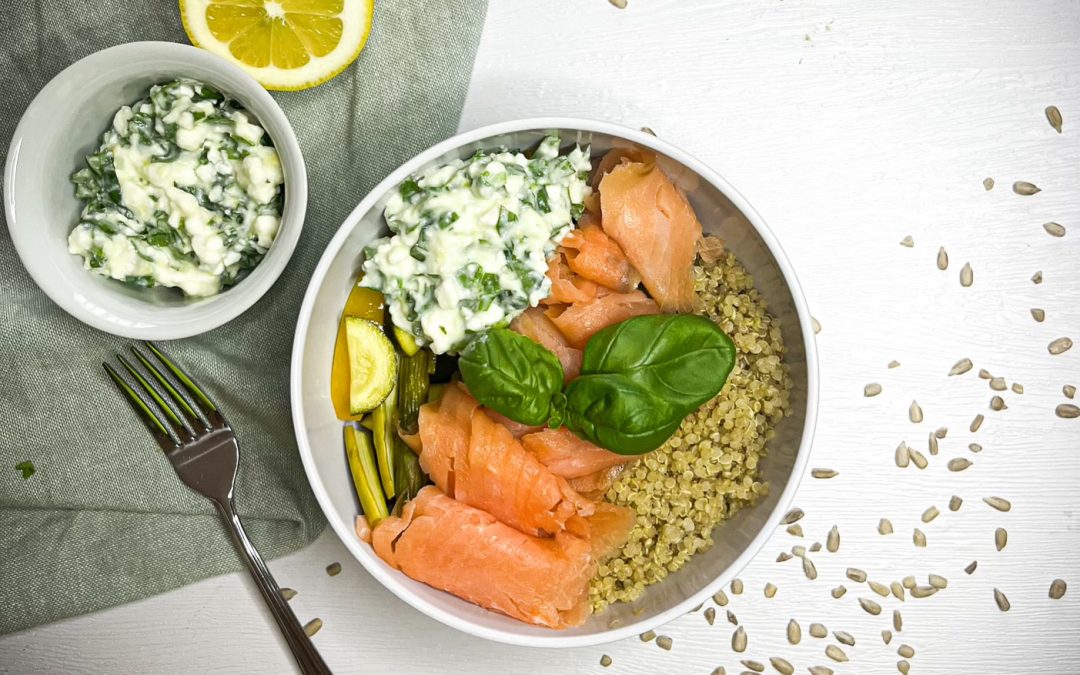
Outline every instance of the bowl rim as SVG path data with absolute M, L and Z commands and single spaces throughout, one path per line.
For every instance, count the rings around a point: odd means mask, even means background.
M 69 315 L 96 329 L 126 338 L 167 340 L 184 338 L 202 334 L 227 323 L 249 309 L 276 283 L 292 258 L 305 222 L 308 192 L 306 166 L 295 132 L 280 106 L 263 86 L 241 68 L 214 54 L 187 44 L 162 41 L 140 41 L 120 44 L 91 53 L 75 61 L 53 76 L 38 92 L 24 110 L 9 143 L 2 184 L 5 219 L 10 237 L 23 266 L 41 291 Z M 15 185 L 22 145 L 27 141 L 32 118 L 51 91 L 79 72 L 98 65 L 106 67 L 117 59 L 137 61 L 148 58 L 192 65 L 221 73 L 238 81 L 240 85 L 221 88 L 228 94 L 244 100 L 244 106 L 269 135 L 271 127 L 277 127 L 272 139 L 281 159 L 286 197 L 278 235 L 264 258 L 255 269 L 266 265 L 266 272 L 253 280 L 254 270 L 234 287 L 200 300 L 197 306 L 206 309 L 196 316 L 184 316 L 187 305 L 164 308 L 147 303 L 137 311 L 140 319 L 150 324 L 142 326 L 125 325 L 108 319 L 113 313 L 99 314 L 59 290 L 45 265 L 34 259 L 35 248 L 40 240 L 35 228 L 24 225 L 17 219 Z M 88 296 L 114 295 L 114 290 L 105 285 L 89 285 Z M 271 260 L 267 260 L 273 250 L 281 251 Z
M 304 469 L 317 500 L 334 531 L 348 550 L 376 580 L 405 603 L 443 624 L 477 637 L 517 646 L 559 648 L 591 646 L 617 641 L 660 626 L 684 614 L 703 602 L 740 572 L 764 547 L 792 502 L 808 463 L 818 413 L 818 359 L 809 308 L 792 266 L 775 236 L 758 213 L 732 185 L 702 162 L 683 150 L 652 135 L 613 123 L 582 118 L 538 117 L 496 123 L 454 135 L 408 160 L 371 190 L 348 215 L 326 247 L 310 279 L 297 320 L 290 366 L 290 394 L 294 429 Z M 651 618 L 592 634 L 571 636 L 552 630 L 550 635 L 524 635 L 480 625 L 432 605 L 407 589 L 386 569 L 367 564 L 359 549 L 366 545 L 355 536 L 354 525 L 338 518 L 328 493 L 319 476 L 303 422 L 304 408 L 301 392 L 303 355 L 314 302 L 332 262 L 362 218 L 387 192 L 420 167 L 458 148 L 490 137 L 517 132 L 568 129 L 606 134 L 652 148 L 681 162 L 718 189 L 745 215 L 773 255 L 791 293 L 803 336 L 807 371 L 806 413 L 798 450 L 789 481 L 764 525 L 743 552 L 715 579 L 673 607 Z

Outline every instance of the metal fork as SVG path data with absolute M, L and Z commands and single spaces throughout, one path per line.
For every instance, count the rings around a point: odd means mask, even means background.
M 180 479 L 191 489 L 209 499 L 221 515 L 257 586 L 287 642 L 302 672 L 314 674 L 331 672 L 282 595 L 280 588 L 247 535 L 234 508 L 233 491 L 238 462 L 238 445 L 233 431 L 217 407 L 195 382 L 176 365 L 153 343 L 147 341 L 145 345 L 162 367 L 155 366 L 149 357 L 135 347 L 131 348 L 134 356 L 156 383 L 151 383 L 143 373 L 122 356 L 118 359 L 145 395 L 135 388 L 106 362 L 104 368 L 158 442 Z

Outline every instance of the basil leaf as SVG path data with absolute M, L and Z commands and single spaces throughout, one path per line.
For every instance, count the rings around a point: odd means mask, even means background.
M 581 374 L 619 374 L 631 380 L 655 396 L 688 414 L 715 396 L 723 386 L 734 365 L 735 349 L 731 340 L 710 318 L 694 315 L 669 315 L 638 316 L 599 331 L 587 344 L 583 354 Z
M 687 413 L 676 409 L 642 385 L 620 374 L 594 374 L 580 376 L 568 384 L 565 425 L 575 434 L 599 446 L 624 455 L 637 455 L 649 452 L 659 447 L 676 431 Z
M 505 328 L 495 328 L 474 339 L 462 353 L 458 363 L 462 378 L 471 393 L 480 403 L 513 420 L 531 426 L 545 425 L 556 416 L 561 417 L 561 401 L 553 404 L 553 397 L 561 392 L 563 381 L 563 368 L 553 353 L 524 336 Z

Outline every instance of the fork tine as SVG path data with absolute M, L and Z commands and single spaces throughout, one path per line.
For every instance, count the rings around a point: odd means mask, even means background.
M 187 437 L 194 437 L 194 431 L 186 419 L 181 419 L 172 407 L 134 366 L 120 354 L 118 360 L 164 413 L 173 426 L 173 431 L 184 441 L 185 431 Z
M 138 416 L 143 420 L 151 434 L 156 438 L 164 450 L 179 444 L 169 432 L 150 407 L 128 383 L 107 363 L 102 363 L 105 369 L 118 388 L 124 395 Z
M 193 424 L 198 422 L 209 430 L 211 425 L 202 413 L 194 407 L 199 405 L 190 400 L 189 396 L 178 390 L 164 373 L 157 367 L 136 347 L 132 346 L 131 351 L 148 372 L 153 376 L 180 408 L 189 421 Z
M 217 407 L 209 397 L 195 384 L 193 380 L 176 365 L 152 342 L 146 340 L 145 345 L 159 360 L 173 374 L 207 411 L 208 413 L 217 412 Z

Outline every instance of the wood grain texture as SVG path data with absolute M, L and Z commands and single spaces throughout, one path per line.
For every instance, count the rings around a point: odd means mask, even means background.
M 1080 421 L 1055 418 L 1063 384 L 1080 385 L 1080 347 L 1051 358 L 1046 344 L 1064 334 L 1080 342 L 1080 3 L 970 0 L 854 3 L 824 0 L 728 2 L 635 0 L 621 13 L 602 0 L 500 1 L 492 2 L 461 127 L 555 113 L 646 126 L 712 165 L 748 197 L 776 232 L 795 265 L 815 316 L 820 320 L 821 412 L 811 465 L 840 471 L 830 480 L 805 479 L 795 502 L 806 511 L 802 540 L 780 530 L 742 576 L 747 590 L 729 604 L 750 637 L 746 654 L 734 655 L 723 611 L 714 627 L 694 613 L 657 630 L 675 640 L 670 653 L 634 639 L 603 647 L 558 651 L 529 650 L 487 643 L 452 631 L 408 608 L 375 583 L 329 533 L 311 548 L 271 565 L 282 583 L 301 591 L 293 601 L 303 620 L 319 615 L 327 624 L 315 638 L 335 672 L 464 673 L 711 672 L 718 664 L 738 673 L 740 658 L 785 657 L 800 669 L 819 662 L 849 673 L 894 673 L 900 643 L 915 647 L 912 673 L 1058 672 L 1080 661 L 1080 572 L 1076 488 L 1080 473 Z M 0 672 L 278 672 L 290 669 L 289 659 L 247 579 L 231 575 L 117 609 L 0 639 Z M 925 600 L 880 598 L 843 575 L 848 566 L 860 567 L 879 583 L 936 573 L 949 579 L 948 588 Z M 805 579 L 797 561 L 773 562 L 778 552 L 824 539 L 833 523 L 842 534 L 839 552 L 814 554 L 818 580 Z M 950 431 L 926 471 L 896 469 L 892 451 L 901 439 L 926 453 L 927 435 L 941 425 Z M 856 637 L 849 664 L 832 664 L 806 629 L 814 620 Z M 976 374 L 979 367 L 1023 385 L 1025 394 L 1003 393 L 1009 410 L 989 411 L 990 389 Z M 879 637 L 899 607 L 905 626 L 886 648 Z M 1042 110 L 1054 103 L 1064 115 L 1064 134 L 1053 132 Z M 999 514 L 981 502 L 986 494 L 1010 498 L 1013 511 Z M 794 616 L 804 627 L 800 646 L 786 644 L 785 625 Z M 1021 198 L 1009 189 L 1014 180 L 1034 181 L 1044 192 Z M 975 361 L 975 371 L 951 379 L 945 373 L 962 356 Z M 1047 587 L 1058 576 L 1071 584 L 1063 600 L 1050 601 Z M 859 609 L 858 597 L 873 597 L 886 609 L 876 618 Z M 975 463 L 961 474 L 945 470 L 947 460 L 962 455 Z M 914 426 L 906 417 L 912 398 L 922 405 L 926 421 Z M 1047 236 L 1041 224 L 1053 220 L 1069 229 L 1062 240 Z M 958 272 L 966 261 L 974 268 L 974 286 L 961 289 Z M 1000 613 L 991 594 L 995 586 L 1007 594 L 1013 609 Z M 890 517 L 896 533 L 885 537 L 875 531 L 879 517 Z M 934 266 L 938 245 L 950 253 L 947 272 Z M 1008 528 L 1008 547 L 994 548 L 994 528 Z M 927 525 L 918 516 L 932 504 L 943 513 Z M 912 546 L 913 527 L 926 531 L 928 547 Z M 979 411 L 987 418 L 976 435 L 966 429 Z M 331 579 L 322 568 L 337 559 L 344 571 Z M 862 387 L 881 383 L 883 394 L 865 399 Z M 834 601 L 828 591 L 842 582 L 850 592 Z M 965 500 L 956 514 L 946 508 L 954 493 Z M 780 587 L 775 599 L 762 597 L 768 580 Z M 1045 323 L 1032 321 L 1030 307 L 1046 309 Z M 979 567 L 970 578 L 962 569 L 977 558 Z M 1045 275 L 1041 286 L 1028 281 L 1037 269 Z M 614 662 L 607 670 L 598 665 L 605 652 Z M 981 184 L 988 175 L 997 182 L 990 193 Z M 985 448 L 977 455 L 966 449 L 975 440 Z M 897 245 L 910 234 L 914 248 Z

